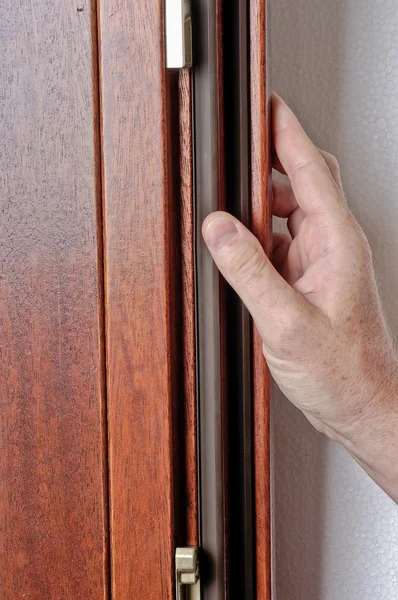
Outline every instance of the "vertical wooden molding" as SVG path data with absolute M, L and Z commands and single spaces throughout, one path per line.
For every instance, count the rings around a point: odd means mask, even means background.
M 271 237 L 270 184 L 271 161 L 270 156 L 269 103 L 269 73 L 268 50 L 268 0 L 250 0 L 250 74 L 251 164 L 252 177 L 251 182 L 251 215 L 252 231 L 269 254 Z M 256 596 L 258 600 L 269 600 L 271 596 L 270 515 L 270 483 L 269 424 L 270 390 L 269 374 L 262 352 L 262 342 L 256 330 L 253 326 L 253 354 L 252 358 L 253 378 L 254 460 L 254 471 L 255 491 L 254 495 L 255 513 Z
M 181 203 L 180 212 L 182 293 L 183 363 L 184 415 L 185 471 L 186 475 L 185 492 L 183 500 L 186 513 L 186 544 L 197 547 L 199 543 L 198 530 L 198 518 L 197 429 L 196 364 L 195 319 L 195 285 L 194 262 L 194 228 L 193 183 L 193 150 L 192 127 L 192 103 L 191 72 L 185 69 L 180 71 L 178 80 L 179 102 L 180 169 L 180 197 Z
M 103 120 L 102 131 L 106 278 L 105 285 L 106 309 L 110 491 L 111 564 L 112 596 L 115 600 L 142 598 L 149 600 L 172 599 L 174 591 L 174 493 L 173 428 L 177 397 L 178 357 L 176 330 L 178 303 L 174 296 L 180 266 L 175 263 L 179 241 L 177 217 L 179 198 L 175 191 L 171 161 L 177 129 L 171 133 L 172 104 L 179 101 L 175 93 L 175 78 L 165 71 L 163 0 L 100 0 L 101 87 Z

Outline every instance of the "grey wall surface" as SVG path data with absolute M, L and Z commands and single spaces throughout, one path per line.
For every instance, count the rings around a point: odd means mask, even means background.
M 392 331 L 398 332 L 398 0 L 271 0 L 271 34 L 272 86 L 295 110 L 315 143 L 336 155 L 340 162 L 345 190 L 351 208 L 367 234 L 374 254 L 374 262 L 384 305 Z M 398 511 L 394 503 L 374 484 L 341 447 L 326 440 L 314 431 L 298 411 L 275 391 L 273 408 L 274 480 L 274 596 L 278 600 L 396 600 L 398 596 Z

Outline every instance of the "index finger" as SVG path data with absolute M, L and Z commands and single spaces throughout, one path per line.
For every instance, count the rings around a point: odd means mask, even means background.
M 318 211 L 329 211 L 339 210 L 344 204 L 341 193 L 322 155 L 306 134 L 295 115 L 279 96 L 273 93 L 272 100 L 273 128 L 273 137 L 274 147 L 280 164 L 289 178 L 298 204 L 306 214 Z

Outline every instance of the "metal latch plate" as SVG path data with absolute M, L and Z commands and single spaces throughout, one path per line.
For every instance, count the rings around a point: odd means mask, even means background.
M 200 590 L 200 579 L 198 555 L 198 549 L 192 547 L 176 548 L 175 561 L 176 591 L 176 600 L 200 600 L 201 595 Z
M 192 66 L 192 31 L 191 0 L 165 0 L 166 34 L 166 64 L 167 68 L 183 68 Z

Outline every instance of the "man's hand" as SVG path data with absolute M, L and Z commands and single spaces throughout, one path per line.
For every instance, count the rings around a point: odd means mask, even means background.
M 382 313 L 373 270 L 371 254 L 366 237 L 346 204 L 342 188 L 338 163 L 334 157 L 317 149 L 309 139 L 293 113 L 279 97 L 274 94 L 272 103 L 273 115 L 273 141 L 277 157 L 274 168 L 287 175 L 286 181 L 275 181 L 273 185 L 273 215 L 286 218 L 291 236 L 274 234 L 273 265 L 267 258 L 257 239 L 236 219 L 227 213 L 217 212 L 208 216 L 203 225 L 203 235 L 215 262 L 223 275 L 239 295 L 251 313 L 263 341 L 263 351 L 273 377 L 283 392 L 306 416 L 317 429 L 343 444 L 378 483 L 398 501 L 398 406 L 396 399 L 398 380 L 398 363 Z

